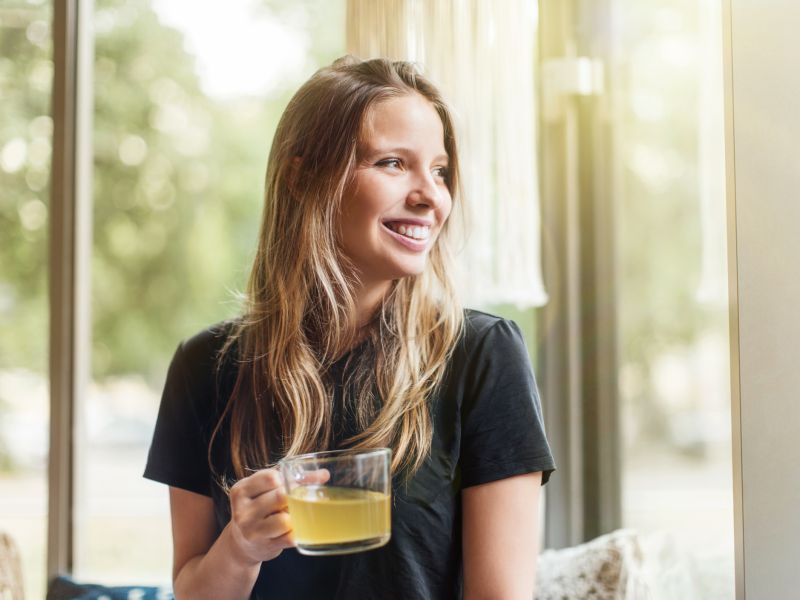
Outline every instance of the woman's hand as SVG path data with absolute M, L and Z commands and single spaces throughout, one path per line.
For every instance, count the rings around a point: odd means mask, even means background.
M 285 548 L 294 547 L 291 520 L 287 510 L 287 496 L 280 474 L 275 467 L 258 471 L 251 475 L 238 481 L 231 489 L 230 496 L 231 511 L 230 534 L 242 562 L 249 565 L 275 559 Z M 302 481 L 297 482 L 303 485 L 316 485 L 325 483 L 331 476 L 326 468 L 305 473 Z
M 277 557 L 284 548 L 294 546 L 291 523 L 287 510 L 287 496 L 277 469 L 264 469 L 237 482 L 230 491 L 231 520 L 218 536 L 213 502 L 210 497 L 170 486 L 170 496 L 174 546 L 173 579 L 176 597 L 196 599 L 249 598 L 259 574 L 261 563 Z M 299 484 L 323 484 L 331 477 L 327 470 L 321 469 L 307 475 Z
M 286 548 L 294 546 L 291 521 L 287 509 L 287 496 L 279 472 L 273 468 L 258 471 L 251 475 L 238 481 L 230 490 L 231 519 L 230 526 L 230 533 L 241 560 L 247 564 L 254 564 L 274 559 Z

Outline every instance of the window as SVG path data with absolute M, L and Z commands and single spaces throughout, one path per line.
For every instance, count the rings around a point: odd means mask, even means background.
M 561 470 L 548 496 L 548 542 L 555 546 L 571 545 L 624 526 L 638 531 L 648 568 L 658 590 L 667 590 L 680 577 L 679 594 L 719 599 L 733 596 L 733 504 L 725 222 L 721 2 L 606 0 L 568 3 L 542 2 L 543 196 L 546 283 L 553 302 L 540 313 L 543 345 L 540 351 L 545 407 Z
M 524 24 L 541 47 L 540 166 L 547 307 L 525 311 L 506 304 L 493 308 L 520 321 L 536 357 L 550 435 L 560 469 L 547 488 L 547 545 L 568 546 L 623 525 L 639 530 L 651 552 L 673 548 L 674 564 L 699 574 L 693 584 L 700 597 L 729 597 L 733 583 L 733 533 L 723 197 L 720 7 L 715 0 L 611 0 L 542 1 Z M 230 1 L 223 15 L 202 3 L 173 0 L 94 0 L 91 72 L 93 83 L 92 165 L 91 340 L 83 358 L 90 368 L 89 385 L 77 404 L 74 574 L 107 583 L 168 581 L 171 552 L 166 488 L 140 478 L 167 365 L 178 341 L 238 310 L 234 291 L 243 287 L 255 240 L 269 137 L 290 94 L 315 68 L 344 53 L 345 1 L 305 0 L 294 3 Z M 21 544 L 28 596 L 43 598 L 47 549 L 48 345 L 47 246 L 53 121 L 49 104 L 53 71 L 52 2 L 19 0 L 0 7 L 0 95 L 5 109 L 0 131 L 0 253 L 0 526 Z
M 310 0 L 286 6 L 242 1 L 227 3 L 224 15 L 195 3 L 97 0 L 91 15 L 93 58 L 79 57 L 79 71 L 90 71 L 93 89 L 91 158 L 78 157 L 78 170 L 91 173 L 92 227 L 75 243 L 90 244 L 91 344 L 80 351 L 83 363 L 90 366 L 89 383 L 76 402 L 73 543 L 73 561 L 62 555 L 51 568 L 70 568 L 78 578 L 103 582 L 162 583 L 170 579 L 171 543 L 166 490 L 141 478 L 166 368 L 177 343 L 207 325 L 237 313 L 235 290 L 243 288 L 255 242 L 270 137 L 290 93 L 316 69 L 344 52 L 344 3 Z M 27 596 L 44 597 L 47 552 L 48 344 L 48 245 L 50 152 L 53 123 L 50 106 L 53 72 L 52 6 L 47 2 L 6 3 L 0 11 L 0 78 L 5 117 L 0 125 L 0 226 L 4 242 L 0 248 L 0 314 L 3 334 L 0 349 L 0 526 L 21 546 Z M 268 59 L 289 49 L 293 60 L 276 61 Z
M 343 15 L 342 2 L 302 2 L 281 9 L 268 3 L 230 2 L 222 15 L 216 6 L 185 2 L 108 1 L 97 2 L 94 14 L 94 186 L 92 274 L 92 383 L 80 413 L 85 430 L 79 449 L 75 572 L 80 579 L 110 582 L 164 582 L 170 579 L 171 544 L 166 487 L 141 478 L 167 366 L 177 343 L 213 323 L 237 314 L 236 291 L 244 288 L 256 239 L 270 137 L 290 92 L 316 69 L 343 52 Z
M 0 101 L 3 107 L 0 123 L 0 259 L 0 429 L 0 530 L 10 533 L 20 548 L 26 588 L 30 597 L 43 597 L 47 531 L 48 383 L 48 294 L 47 273 L 50 158 L 53 124 L 49 113 L 53 71 L 51 31 L 52 8 L 49 2 L 19 2 L 4 2 L 0 10 Z
M 733 597 L 733 500 L 727 283 L 725 233 L 722 38 L 721 2 L 651 2 L 647 4 L 618 0 L 612 3 L 614 45 L 608 66 L 614 130 L 613 154 L 618 236 L 618 289 L 619 381 L 622 434 L 622 525 L 644 532 L 659 532 L 662 553 L 669 553 L 668 544 L 675 544 L 674 560 L 692 564 L 698 597 Z

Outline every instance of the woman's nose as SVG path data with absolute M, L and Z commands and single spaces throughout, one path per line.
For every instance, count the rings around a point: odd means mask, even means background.
M 415 179 L 415 185 L 408 194 L 408 203 L 413 207 L 427 206 L 433 208 L 437 208 L 442 199 L 441 195 L 442 191 L 434 180 L 431 174 L 423 175 Z

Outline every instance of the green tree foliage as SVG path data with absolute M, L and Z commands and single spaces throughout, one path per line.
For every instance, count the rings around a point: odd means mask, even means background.
M 258 210 L 258 186 L 234 195 L 222 192 L 231 187 L 226 181 L 248 176 L 247 167 L 229 146 L 245 145 L 251 140 L 229 138 L 242 130 L 225 128 L 219 107 L 201 93 L 193 59 L 184 51 L 181 33 L 161 25 L 146 1 L 126 2 L 115 0 L 100 2 L 96 14 L 94 144 L 94 249 L 92 262 L 93 363 L 96 376 L 132 371 L 156 374 L 177 341 L 207 322 L 222 319 L 235 311 L 224 308 L 226 286 L 240 286 L 245 259 L 229 240 L 254 237 L 254 231 L 245 216 Z
M 95 4 L 93 230 L 92 276 L 93 376 L 141 372 L 157 383 L 177 342 L 210 323 L 236 315 L 238 306 L 233 292 L 244 287 L 255 244 L 262 200 L 263 176 L 272 133 L 295 83 L 265 99 L 240 99 L 223 102 L 206 96 L 201 89 L 193 57 L 185 51 L 181 33 L 160 23 L 148 0 L 97 0 Z M 12 173 L 1 171 L 0 230 L 3 242 L 0 252 L 0 308 L 6 323 L 0 343 L 0 365 L 45 369 L 47 346 L 47 227 L 35 213 L 49 203 L 47 180 L 48 160 L 33 165 L 30 150 L 25 166 Z M 0 76 L 4 113 L 0 126 L 1 142 L 20 137 L 29 148 L 36 138 L 50 143 L 49 95 L 52 70 L 48 9 L 18 10 L 19 27 L 2 26 Z M 340 16 L 342 3 L 309 0 L 286 7 L 266 1 L 262 9 L 307 29 L 311 42 L 308 74 L 342 52 L 343 31 L 329 33 Z M 281 57 L 242 56 L 256 70 L 260 62 Z M 30 30 L 33 22 L 47 31 L 33 42 Z
M 0 365 L 23 365 L 43 371 L 46 367 L 47 347 L 47 294 L 46 275 L 47 253 L 47 205 L 49 201 L 49 169 L 52 122 L 49 115 L 52 72 L 49 7 L 33 7 L 18 3 L 0 8 L 0 167 Z

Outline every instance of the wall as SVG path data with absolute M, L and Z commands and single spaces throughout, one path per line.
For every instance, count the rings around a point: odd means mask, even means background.
M 800 4 L 794 0 L 726 0 L 728 207 L 729 213 L 734 420 L 737 533 L 737 597 L 757 600 L 797 598 L 797 581 L 800 556 L 800 325 L 800 111 L 798 107 L 800 96 Z

